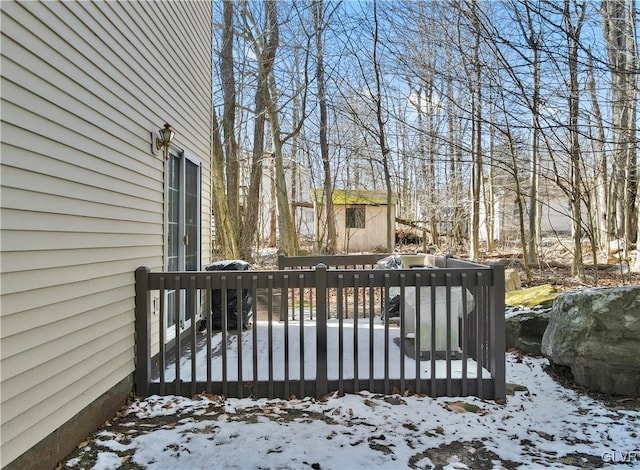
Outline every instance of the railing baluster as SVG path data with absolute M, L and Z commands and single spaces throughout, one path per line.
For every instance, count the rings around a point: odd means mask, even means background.
M 491 264 L 492 276 L 492 283 L 490 289 L 489 301 L 490 328 L 491 336 L 488 343 L 493 346 L 490 351 L 491 365 L 490 363 L 494 386 L 494 399 L 502 399 L 506 398 L 505 345 L 505 301 L 505 275 L 504 266 L 496 263 Z
M 389 274 L 385 272 L 384 277 L 384 347 L 384 394 L 390 394 L 389 373 L 389 313 L 389 293 L 390 283 Z
M 274 353 L 273 330 L 273 286 L 274 276 L 270 273 L 267 278 L 267 290 L 268 294 L 267 301 L 267 313 L 268 321 L 267 330 L 268 342 L 268 398 L 274 398 Z
M 149 268 L 141 267 L 135 271 L 135 311 L 136 345 L 136 368 L 135 372 L 136 392 L 143 396 L 149 395 L 149 384 L 151 377 L 151 330 L 150 307 Z
M 416 307 L 415 312 L 415 331 L 414 335 L 415 343 L 415 381 L 416 379 L 415 388 L 415 394 L 421 394 L 421 334 L 419 334 L 421 326 L 421 301 L 422 279 L 420 272 L 416 272 L 415 276 L 416 280 L 415 285 L 415 303 Z
M 451 282 L 451 273 L 447 272 L 445 275 L 445 316 L 446 326 L 445 328 L 446 332 L 445 345 L 446 349 L 445 353 L 446 363 L 446 378 L 447 396 L 453 396 L 452 383 L 452 352 L 451 350 L 452 346 L 451 342 L 452 328 L 452 317 L 453 313 L 452 309 Z M 457 318 L 457 312 L 456 314 L 456 320 Z
M 375 293 L 374 286 L 374 275 L 369 273 L 369 391 L 373 393 L 376 392 L 374 385 L 374 317 L 375 313 L 374 308 L 375 303 L 374 302 Z
M 253 300 L 252 343 L 252 362 L 253 368 L 252 373 L 253 383 L 252 390 L 254 397 L 258 392 L 258 343 L 257 300 L 257 290 L 258 276 L 253 274 L 252 278 L 251 293 L 251 297 Z
M 344 276 L 341 274 L 338 275 L 337 300 L 338 332 L 338 392 L 340 396 L 344 395 L 344 312 Z
M 436 348 L 436 343 L 437 339 L 436 332 L 436 322 L 437 318 L 436 311 L 437 305 L 436 301 L 437 291 L 437 277 L 435 272 L 432 272 L 430 276 L 430 353 L 431 375 L 431 383 L 430 387 L 431 391 L 430 395 L 433 397 L 438 397 L 437 382 L 437 378 Z
M 315 267 L 315 283 L 317 291 L 317 301 L 316 326 L 317 330 L 316 345 L 316 394 L 317 398 L 325 396 L 328 392 L 327 369 L 327 319 L 328 315 L 327 308 L 327 271 L 326 266 L 320 264 Z
M 236 278 L 236 321 L 237 343 L 237 377 L 238 381 L 237 386 L 238 394 L 238 398 L 244 398 L 243 358 L 243 348 L 242 344 L 243 334 L 243 302 L 242 275 L 238 275 Z
M 289 332 L 288 295 L 288 276 L 286 273 L 283 277 L 283 289 L 285 293 L 282 297 L 284 303 L 283 308 L 286 313 L 284 321 L 284 392 L 285 398 L 290 398 L 289 381 Z
M 221 347 L 222 363 L 222 393 L 224 396 L 228 396 L 228 385 L 227 356 L 228 351 L 227 336 L 228 335 L 227 328 L 227 318 L 228 313 L 227 308 L 227 277 L 224 275 L 220 277 L 220 294 L 221 300 L 220 304 L 221 312 L 221 339 L 222 343 Z
M 205 284 L 206 284 L 204 308 L 205 316 L 204 318 L 206 326 L 206 344 L 207 360 L 206 362 L 207 366 L 206 389 L 207 393 L 212 393 L 212 360 L 213 362 L 212 353 L 212 312 L 211 308 L 212 294 L 212 279 L 210 275 L 205 278 Z
M 177 396 L 181 394 L 181 373 L 180 369 L 181 351 L 181 333 L 180 335 L 181 321 L 181 300 L 182 292 L 181 288 L 180 277 L 176 275 L 175 279 L 176 280 L 174 309 L 175 315 L 174 319 L 175 321 L 174 329 L 175 333 L 174 349 L 175 367 L 174 392 Z
M 354 320 L 353 335 L 353 371 L 354 369 L 353 378 L 353 387 L 354 393 L 359 392 L 359 358 L 358 354 L 359 342 L 359 330 L 358 326 L 359 306 L 359 274 L 354 274 L 354 315 L 353 322 Z
M 160 289 L 159 293 L 160 297 L 159 328 L 159 368 L 160 392 L 163 396 L 166 392 L 166 379 L 165 374 L 166 362 L 166 314 L 167 316 L 166 307 L 166 302 L 165 277 L 160 277 Z
M 300 397 L 305 397 L 305 353 L 304 348 L 305 344 L 304 319 L 304 274 L 298 274 L 299 288 L 298 286 L 299 294 L 299 301 L 300 305 L 299 318 L 299 347 L 300 377 Z
M 476 369 L 477 393 L 479 398 L 483 398 L 483 382 L 482 378 L 483 348 L 483 335 L 482 326 L 485 308 L 483 298 L 483 292 L 484 288 L 482 284 L 482 272 L 476 274 L 479 287 L 478 292 L 478 309 L 475 320 L 476 326 L 475 324 Z
M 400 350 L 400 390 L 401 394 L 405 392 L 406 389 L 405 384 L 405 341 L 406 337 L 405 328 L 406 303 L 405 301 L 406 289 L 406 279 L 404 274 L 400 274 L 400 279 Z M 416 356 L 416 362 L 419 362 L 419 356 Z M 388 311 L 385 316 L 388 316 Z
M 467 330 L 469 311 L 468 312 L 467 285 L 468 281 L 466 273 L 461 273 L 461 289 L 462 315 L 462 320 L 460 321 L 459 342 L 462 352 L 461 357 L 462 363 L 461 384 L 462 396 L 467 396 L 467 374 L 468 376 L 467 365 L 468 358 L 467 355 Z
M 191 371 L 190 392 L 192 396 L 196 394 L 197 372 L 197 367 L 196 360 L 197 356 L 196 343 L 196 335 L 197 331 L 196 320 L 197 309 L 196 280 L 196 276 L 190 276 L 189 281 L 188 298 L 191 300 L 189 308 L 189 312 L 191 324 L 190 331 L 191 331 L 190 340 Z

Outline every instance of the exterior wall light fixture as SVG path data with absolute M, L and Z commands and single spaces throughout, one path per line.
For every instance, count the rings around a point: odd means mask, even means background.
M 168 150 L 171 143 L 175 135 L 175 133 L 170 124 L 165 123 L 163 128 L 153 133 L 152 135 L 154 139 L 153 150 L 157 151 L 163 149 L 164 149 L 165 153 L 165 158 L 168 158 Z

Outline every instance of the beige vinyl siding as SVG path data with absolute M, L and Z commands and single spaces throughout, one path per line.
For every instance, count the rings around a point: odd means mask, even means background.
M 160 152 L 152 153 L 150 132 L 169 122 L 176 131 L 174 146 L 200 159 L 202 179 L 202 264 L 210 262 L 210 167 L 212 86 L 212 2 L 50 2 L 2 2 L 1 68 L 2 72 L 0 173 L 1 269 L 0 363 L 1 467 L 11 462 L 134 371 L 134 269 L 144 265 L 160 271 L 164 264 L 164 160 Z

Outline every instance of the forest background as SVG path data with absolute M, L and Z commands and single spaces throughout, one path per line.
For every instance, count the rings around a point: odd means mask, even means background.
M 615 250 L 631 270 L 640 270 L 640 257 L 633 255 L 640 233 L 638 178 L 638 94 L 640 70 L 638 55 L 638 2 L 631 0 L 539 0 L 329 1 L 325 0 L 275 1 L 214 1 L 214 109 L 213 192 L 214 258 L 255 260 L 260 248 L 273 245 L 287 255 L 299 254 L 305 246 L 304 216 L 321 205 L 332 215 L 335 189 L 375 189 L 385 191 L 389 202 L 397 195 L 397 217 L 424 237 L 421 241 L 428 249 L 461 254 L 475 260 L 504 247 L 515 246 L 528 280 L 532 267 L 545 262 L 541 214 L 552 198 L 565 200 L 570 226 L 563 247 L 573 278 L 586 280 L 585 259 L 595 267 Z M 313 252 L 336 253 L 336 218 L 329 217 L 312 230 Z M 512 220 L 512 231 L 496 230 L 505 214 Z M 394 230 L 387 233 L 387 252 L 394 248 Z M 388 225 L 396 227 L 388 204 Z

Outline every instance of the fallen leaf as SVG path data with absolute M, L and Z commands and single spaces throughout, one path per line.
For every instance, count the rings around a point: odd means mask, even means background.
M 436 431 L 437 434 L 444 434 L 444 428 L 442 426 L 438 426 L 435 431 Z
M 470 412 L 475 413 L 482 414 L 486 413 L 481 408 L 475 405 L 461 401 L 456 401 L 458 402 L 453 402 L 445 404 L 445 408 L 451 411 L 458 413 Z

